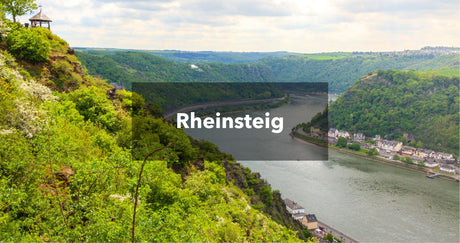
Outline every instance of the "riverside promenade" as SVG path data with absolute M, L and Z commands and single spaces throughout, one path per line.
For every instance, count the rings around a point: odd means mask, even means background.
M 358 243 L 358 241 L 348 236 L 341 232 L 326 224 L 318 220 L 318 226 L 320 226 L 324 228 L 323 232 L 330 233 L 334 236 L 339 239 L 344 243 Z

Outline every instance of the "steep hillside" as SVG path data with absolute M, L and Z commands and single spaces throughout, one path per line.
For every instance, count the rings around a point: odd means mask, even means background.
M 0 47 L 6 57 L 13 56 L 16 60 L 10 64 L 20 68 L 20 70 L 27 79 L 34 79 L 52 89 L 61 92 L 67 92 L 75 90 L 82 85 L 95 85 L 108 87 L 103 80 L 97 79 L 86 74 L 85 70 L 81 65 L 74 53 L 74 50 L 69 47 L 68 43 L 44 28 L 33 28 L 27 29 L 15 24 L 12 24 L 4 30 L 8 36 L 1 39 L 3 41 Z
M 226 166 L 234 163 L 229 155 L 222 154 L 215 145 L 192 139 L 162 119 L 153 117 L 140 95 L 123 90 L 115 91 L 101 80 L 87 75 L 65 42 L 45 29 L 25 29 L 8 22 L 8 28 L 1 28 L 0 55 L 0 241 L 23 241 L 27 242 L 54 241 L 126 242 L 131 240 L 163 242 L 206 241 L 272 241 L 295 242 L 310 236 L 305 232 L 301 232 L 298 224 L 292 224 L 278 193 L 273 192 L 265 182 L 248 171 L 238 181 L 249 181 L 245 187 L 227 177 L 232 174 L 245 169 L 240 166 Z M 151 160 L 144 160 L 147 153 L 152 153 Z M 4 21 L 0 18 L 0 26 L 5 26 Z M 140 122 L 133 126 L 132 119 Z M 136 228 L 132 234 L 133 221 Z M 132 213 L 136 212 L 135 222 Z M 277 211 L 272 209 L 277 204 Z
M 413 134 L 415 138 L 410 145 L 424 147 L 456 154 L 459 152 L 459 75 L 447 76 L 434 72 L 401 71 L 393 70 L 381 70 L 373 72 L 357 81 L 341 97 L 329 106 L 330 126 L 344 130 L 361 132 L 368 136 L 373 136 L 378 134 L 387 138 L 396 140 L 402 138 L 404 133 Z

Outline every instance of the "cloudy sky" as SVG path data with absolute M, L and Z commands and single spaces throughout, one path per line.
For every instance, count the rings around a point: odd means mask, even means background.
M 425 46 L 460 46 L 460 2 L 456 0 L 286 0 L 139 0 L 132 1 L 115 0 L 37 0 L 43 7 L 44 13 L 53 20 L 52 31 L 67 40 L 72 47 L 103 47 L 158 50 L 169 49 L 197 51 L 202 50 L 225 51 L 288 51 L 309 53 L 316 52 L 343 51 L 376 51 L 418 49 Z M 32 14 L 20 17 L 23 24 Z

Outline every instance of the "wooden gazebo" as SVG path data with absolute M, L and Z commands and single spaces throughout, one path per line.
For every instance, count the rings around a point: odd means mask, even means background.
M 31 27 L 46 27 L 41 25 L 44 23 L 48 24 L 47 25 L 47 28 L 50 29 L 50 22 L 52 22 L 52 20 L 44 14 L 43 14 L 41 9 L 40 8 L 40 12 L 34 16 L 29 19 L 31 23 Z

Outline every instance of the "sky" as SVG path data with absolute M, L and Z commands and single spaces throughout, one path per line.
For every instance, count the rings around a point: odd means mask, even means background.
M 375 0 L 371 1 L 351 0 L 180 0 L 137 0 L 133 1 L 115 0 L 37 0 L 46 15 L 52 19 L 51 30 L 69 43 L 73 47 L 95 47 L 158 50 L 217 51 L 285 51 L 307 53 L 339 51 L 397 51 L 411 49 L 419 49 L 425 46 L 460 46 L 460 0 Z M 27 22 L 29 18 L 40 10 L 35 10 L 33 13 L 19 17 L 21 23 Z

